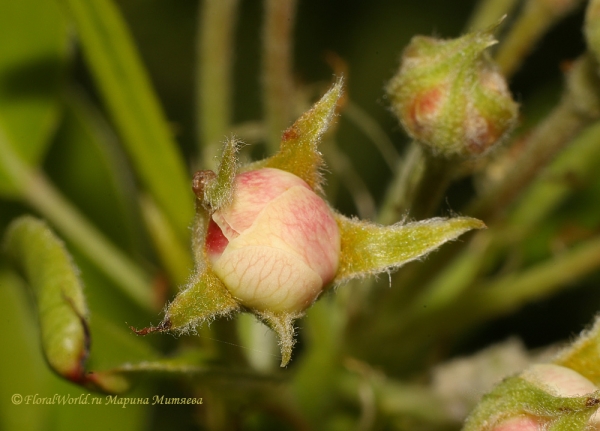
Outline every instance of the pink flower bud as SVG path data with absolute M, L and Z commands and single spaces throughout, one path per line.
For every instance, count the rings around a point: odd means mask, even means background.
M 575 371 L 562 366 L 551 364 L 537 364 L 532 366 L 522 373 L 521 377 L 526 380 L 554 396 L 563 398 L 578 397 L 584 396 L 592 393 L 597 390 L 596 386 L 589 380 Z M 522 415 L 503 421 L 492 429 L 492 431 L 541 431 L 545 429 L 548 420 L 542 417 L 536 417 L 528 415 Z M 588 422 L 588 429 L 595 430 L 600 427 L 600 416 L 595 412 Z
M 284 312 L 301 312 L 311 305 L 325 287 L 334 277 L 337 271 L 340 251 L 340 233 L 331 209 L 302 179 L 288 172 L 271 167 L 242 173 L 235 178 L 233 199 L 232 203 L 214 212 L 209 223 L 206 241 L 206 251 L 213 270 L 230 292 L 242 305 L 259 311 Z
M 513 127 L 517 118 L 518 106 L 512 98 L 505 79 L 484 51 L 496 42 L 489 31 L 469 33 L 457 39 L 445 40 L 419 36 L 413 38 L 403 54 L 399 70 L 386 87 L 393 110 L 406 130 L 414 139 L 434 152 L 445 157 L 470 157 L 480 155 L 504 139 Z

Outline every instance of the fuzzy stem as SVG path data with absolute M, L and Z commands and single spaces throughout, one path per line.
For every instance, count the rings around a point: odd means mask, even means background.
M 569 0 L 562 2 L 543 0 L 528 0 L 508 34 L 499 47 L 496 56 L 496 60 L 503 74 L 508 78 L 513 75 L 536 44 L 548 30 L 553 25 L 569 13 L 577 6 L 581 3 L 581 0 Z
M 231 125 L 232 109 L 231 105 L 233 53 L 234 28 L 237 16 L 237 11 L 239 0 L 204 0 L 200 9 L 199 26 L 197 45 L 197 75 L 196 94 L 198 117 L 198 142 L 203 159 L 203 165 L 210 169 L 216 169 L 216 158 L 221 148 L 220 143 L 225 137 Z
M 386 193 L 379 213 L 378 222 L 384 225 L 388 225 L 396 222 L 407 214 L 409 208 L 413 198 L 413 194 L 418 183 L 422 180 L 424 168 L 423 163 L 423 151 L 418 144 L 413 142 L 407 151 L 405 156 L 401 159 L 395 172 L 396 174 Z
M 295 15 L 296 0 L 265 0 L 264 24 L 263 33 L 263 75 L 264 107 L 267 126 L 267 144 L 271 153 L 275 153 L 279 147 L 282 133 L 289 126 L 294 114 L 293 109 L 292 51 L 293 47 L 293 27 Z
M 150 282 L 146 274 L 133 262 L 109 241 L 69 202 L 49 182 L 43 175 L 25 165 L 13 151 L 4 133 L 0 133 L 0 160 L 6 173 L 17 187 L 23 199 L 47 219 L 68 239 L 74 244 L 111 279 L 121 290 L 125 294 L 143 309 L 151 311 L 155 309 L 149 288 Z
M 415 192 L 412 203 L 410 207 L 410 216 L 417 220 L 426 218 L 434 214 L 443 198 L 445 192 L 449 186 L 456 172 L 455 168 L 459 165 L 459 161 L 435 156 L 428 152 L 425 152 L 424 159 L 424 171 L 423 178 Z
M 417 143 L 413 143 L 397 172 L 398 173 L 389 188 L 381 208 L 378 222 L 385 225 L 398 221 L 401 217 L 407 216 L 418 220 L 434 214 L 444 194 L 452 179 L 457 162 L 434 156 Z
M 514 311 L 523 305 L 533 300 L 545 297 L 567 284 L 597 269 L 600 265 L 600 238 L 594 238 L 548 261 L 517 274 L 512 273 L 474 289 L 468 298 L 463 299 L 461 307 L 462 313 L 468 310 L 469 320 L 487 319 Z

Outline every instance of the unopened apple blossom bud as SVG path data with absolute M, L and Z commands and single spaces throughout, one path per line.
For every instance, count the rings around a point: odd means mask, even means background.
M 213 213 L 209 223 L 206 241 L 206 251 L 213 270 L 230 292 L 242 305 L 259 311 L 282 312 L 301 312 L 310 306 L 337 272 L 340 250 L 340 233 L 332 212 L 327 204 L 300 178 L 288 172 L 272 168 L 265 168 L 241 173 L 234 180 L 233 202 Z
M 403 53 L 399 70 L 386 87 L 393 110 L 406 130 L 414 139 L 430 148 L 434 153 L 448 157 L 457 156 L 462 157 L 475 156 L 483 153 L 506 136 L 515 124 L 518 110 L 518 104 L 513 100 L 504 78 L 484 50 L 497 42 L 489 31 L 471 33 L 456 39 L 444 40 L 420 36 L 414 37 Z
M 477 420 L 471 420 L 467 429 L 477 429 L 493 431 L 508 431 L 583 430 L 587 431 L 600 429 L 600 418 L 596 411 L 599 404 L 598 389 L 592 382 L 574 370 L 556 364 L 537 364 L 530 367 L 519 376 L 502 384 L 487 397 L 488 406 L 480 407 L 480 412 L 488 411 Z M 494 416 L 502 418 L 494 420 Z M 486 425 L 491 422 L 492 426 Z

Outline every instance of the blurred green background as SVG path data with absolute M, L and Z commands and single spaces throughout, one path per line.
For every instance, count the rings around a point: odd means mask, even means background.
M 19 125 L 15 133 L 23 133 L 23 142 L 41 142 L 28 159 L 40 164 L 51 179 L 106 235 L 148 269 L 156 269 L 157 261 L 145 236 L 134 199 L 138 187 L 107 120 L 97 125 L 114 145 L 108 147 L 96 144 L 80 118 L 98 99 L 92 80 L 56 4 L 50 0 L 0 1 L 0 112 L 17 112 L 21 104 L 38 109 L 45 126 Z M 400 152 L 409 141 L 390 112 L 382 89 L 396 70 L 402 49 L 415 34 L 455 37 L 461 33 L 476 1 L 418 0 L 299 0 L 295 30 L 294 76 L 299 83 L 328 85 L 334 73 L 325 59 L 327 53 L 335 53 L 347 63 L 347 92 L 352 101 L 365 110 L 386 131 Z M 127 430 L 194 429 L 193 417 L 211 415 L 210 392 L 203 393 L 205 405 L 195 410 L 190 406 L 49 406 L 13 405 L 11 396 L 17 393 L 25 395 L 65 393 L 76 397 L 84 391 L 55 377 L 46 367 L 40 350 L 31 294 L 6 271 L 0 272 L 0 339 L 4 353 L 0 359 L 0 430 Z M 199 2 L 190 0 L 122 0 L 117 2 L 132 32 L 189 167 L 194 168 L 196 126 L 194 104 L 195 47 Z M 588 277 L 579 287 L 534 305 L 528 306 L 516 315 L 494 321 L 462 341 L 454 353 L 467 353 L 513 334 L 519 334 L 530 348 L 570 337 L 591 320 L 600 303 L 597 287 L 600 275 Z M 581 31 L 583 16 L 581 11 L 564 20 L 546 36 L 510 84 L 516 98 L 523 106 L 521 123 L 526 127 L 541 117 L 557 101 L 562 80 L 561 64 L 578 56 L 585 49 Z M 99 352 L 106 364 L 118 363 L 121 358 L 144 357 L 144 347 L 131 340 L 119 340 L 111 331 L 111 325 L 147 325 L 157 318 L 139 311 L 86 258 L 70 247 L 83 274 L 94 333 L 92 352 Z M 260 46 L 262 1 L 241 0 L 236 36 L 234 91 L 234 123 L 261 119 Z M 336 142 L 348 154 L 377 203 L 381 200 L 392 173 L 368 138 L 344 117 L 340 117 Z M 600 205 L 580 198 L 599 184 L 592 184 L 565 203 L 559 216 L 565 221 L 583 213 L 590 221 L 577 220 L 596 229 Z M 193 390 L 164 378 L 152 383 L 143 381 L 130 396 L 193 394 Z M 32 211 L 4 190 L 0 204 L 0 232 L 15 216 Z M 459 212 L 467 196 L 473 193 L 470 182 L 464 181 L 451 188 L 445 209 Z M 82 92 L 87 105 L 57 108 L 67 92 Z M 348 193 L 341 193 L 334 205 L 348 216 L 356 211 Z M 156 337 L 150 342 L 167 351 L 174 341 L 169 337 Z M 540 233 L 537 245 L 545 251 L 551 233 Z M 232 354 L 239 354 L 239 347 L 231 346 Z

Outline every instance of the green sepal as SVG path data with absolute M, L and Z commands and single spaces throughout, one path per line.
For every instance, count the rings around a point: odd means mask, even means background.
M 254 311 L 255 315 L 277 334 L 282 357 L 280 366 L 285 367 L 290 361 L 293 347 L 295 343 L 294 334 L 295 336 L 295 330 L 293 324 L 296 319 L 302 317 L 303 313 L 275 313 L 267 311 Z
M 244 170 L 253 170 L 268 167 L 275 168 L 290 172 L 304 180 L 314 190 L 321 190 L 322 179 L 320 171 L 324 163 L 322 156 L 318 149 L 318 145 L 322 135 L 328 128 L 334 116 L 336 106 L 343 89 L 343 78 L 339 78 L 324 96 L 308 111 L 301 116 L 294 124 L 283 133 L 279 151 L 271 157 L 250 165 Z
M 238 162 L 237 153 L 240 142 L 233 138 L 227 140 L 224 146 L 216 177 L 207 183 L 204 189 L 204 205 L 215 211 L 231 202 L 233 195 L 234 181 L 238 168 Z
M 30 216 L 23 216 L 10 224 L 6 232 L 2 249 L 23 274 L 34 293 L 39 317 L 43 353 L 52 370 L 62 377 L 91 389 L 114 393 L 120 392 L 129 386 L 127 380 L 123 377 L 114 378 L 105 373 L 87 373 L 85 367 L 90 347 L 89 314 L 83 291 L 83 285 L 79 277 L 79 272 L 64 244 L 43 221 Z
M 596 317 L 594 324 L 590 329 L 580 334 L 576 341 L 572 343 L 567 347 L 554 359 L 554 363 L 568 368 L 580 374 L 597 386 L 600 385 L 600 369 L 596 364 L 600 363 L 600 317 Z
M 132 328 L 138 335 L 145 335 L 149 333 L 171 331 L 181 333 L 193 332 L 198 325 L 211 321 L 218 317 L 227 316 L 240 310 L 240 306 L 217 276 L 208 267 L 197 273 L 192 280 L 175 298 L 167 307 L 165 318 L 157 327 L 150 327 L 139 330 Z
M 539 418 L 541 423 L 547 424 L 546 429 L 556 431 L 573 431 L 586 430 L 589 419 L 598 408 L 600 404 L 600 390 L 580 397 L 560 397 L 554 396 L 529 381 L 517 376 L 506 379 L 491 392 L 485 395 L 466 421 L 463 431 L 476 431 L 492 429 L 501 422 L 520 415 L 528 415 Z
M 449 219 L 435 218 L 413 223 L 384 226 L 356 219 L 352 220 L 336 213 L 336 219 L 341 233 L 341 246 L 339 267 L 333 284 L 339 284 L 358 277 L 362 277 L 396 269 L 408 262 L 419 258 L 434 250 L 446 242 L 454 239 L 469 230 L 485 228 L 485 224 L 479 220 L 467 217 L 458 217 Z

